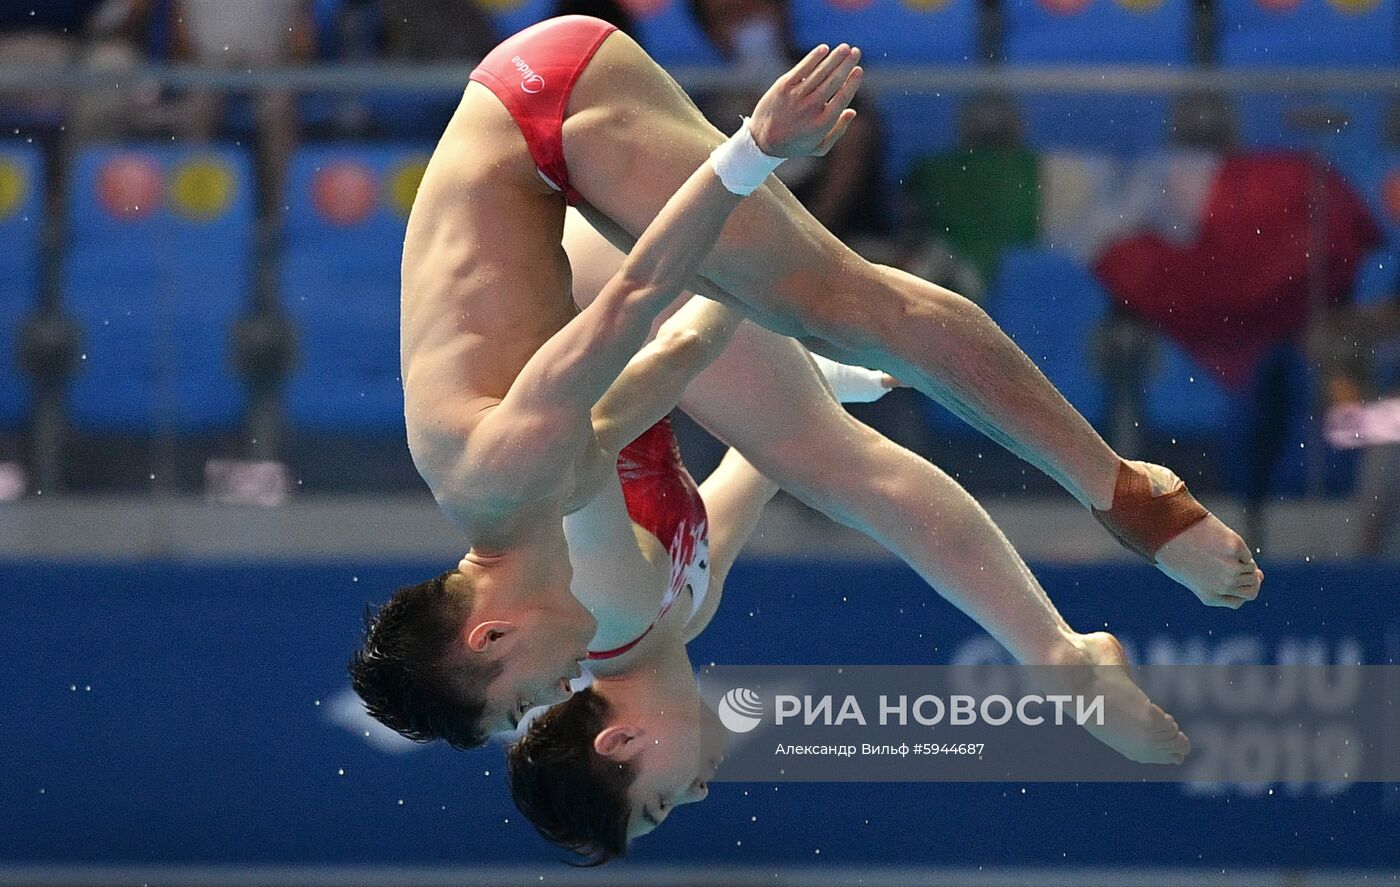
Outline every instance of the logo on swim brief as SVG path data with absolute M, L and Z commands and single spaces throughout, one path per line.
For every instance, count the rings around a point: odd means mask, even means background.
M 748 733 L 760 724 L 763 713 L 763 703 L 761 697 L 753 691 L 746 688 L 733 688 L 723 696 L 717 706 L 718 716 L 725 727 L 733 733 Z
M 544 78 L 533 70 L 519 55 L 512 57 L 511 61 L 521 75 L 522 79 L 521 84 L 522 91 L 528 94 L 536 94 L 542 91 L 545 86 Z

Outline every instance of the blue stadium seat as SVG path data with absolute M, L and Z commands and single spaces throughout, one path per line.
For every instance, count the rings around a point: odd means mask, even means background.
M 63 297 L 81 327 L 83 356 L 72 388 L 72 414 L 79 429 L 101 433 L 206 433 L 233 430 L 241 414 L 244 396 L 229 357 L 230 326 L 247 308 L 251 285 L 254 208 L 252 164 L 245 151 L 229 147 L 111 146 L 87 148 L 76 158 L 68 197 L 70 246 L 63 268 Z
M 886 184 L 897 201 L 904 185 L 904 178 L 920 159 L 956 148 L 958 132 L 958 102 L 951 96 L 942 94 L 881 92 L 875 98 L 881 119 L 886 163 Z
M 795 0 L 792 9 L 794 40 L 800 49 L 824 42 L 833 45 L 844 41 L 861 47 L 866 67 L 876 70 L 885 65 L 968 65 L 976 62 L 978 31 L 978 4 L 973 0 L 920 3 L 903 0 L 872 0 L 868 3 L 838 3 L 831 0 Z M 873 94 L 884 124 L 888 186 L 897 193 L 901 177 L 923 156 L 953 148 L 957 133 L 957 101 L 950 95 L 885 91 Z
M 1158 338 L 1158 359 L 1153 373 L 1148 382 L 1144 407 L 1145 427 L 1158 434 L 1203 439 L 1216 439 L 1227 433 L 1230 408 L 1230 396 L 1217 381 L 1177 344 L 1164 336 Z
M 1136 65 L 1179 66 L 1189 64 L 1191 57 L 1191 0 L 1014 0 L 1008 0 L 1005 56 L 1010 65 Z M 1163 145 L 1167 138 L 1170 105 L 1162 96 L 1102 94 L 1089 96 L 1028 95 L 1022 101 L 1029 143 L 1039 148 L 1135 153 Z
M 1368 257 L 1358 272 L 1354 295 L 1356 304 L 1367 305 L 1391 300 L 1400 294 L 1400 152 L 1372 149 L 1362 162 L 1343 170 L 1351 182 L 1364 196 L 1382 230 L 1385 242 Z
M 502 4 L 494 4 L 490 11 L 496 34 L 503 39 L 527 27 L 552 15 L 557 0 L 524 0 L 514 5 Z
M 1400 151 L 1384 151 L 1373 146 L 1364 165 L 1344 170 L 1350 182 L 1366 199 L 1389 244 L 1400 247 Z
M 18 363 L 19 330 L 24 318 L 37 306 L 40 286 L 41 239 L 44 217 L 44 171 L 40 151 L 35 147 L 15 141 L 0 143 L 0 428 L 13 428 L 22 423 L 29 409 L 29 384 Z
M 1390 301 L 1396 298 L 1400 291 L 1400 253 L 1393 243 L 1382 247 L 1369 255 L 1358 274 L 1353 298 L 1356 304 L 1361 306 L 1374 305 Z
M 310 433 L 404 434 L 403 401 L 399 370 L 398 328 L 401 254 L 407 215 L 430 149 L 425 145 L 369 146 L 326 146 L 302 149 L 294 158 L 288 179 L 286 235 L 281 276 L 282 301 L 299 332 L 298 360 L 287 391 L 288 418 L 294 427 Z
M 1095 151 L 1123 156 L 1135 156 L 1158 149 L 1167 144 L 1170 133 L 1171 103 L 1164 97 L 1105 93 L 1094 95 L 1056 95 L 1036 94 L 1020 96 L 1020 108 L 1026 127 L 1026 142 L 1039 150 Z
M 1346 176 L 1356 177 L 1373 164 L 1378 145 L 1385 142 L 1385 113 L 1387 99 L 1374 94 L 1334 93 L 1317 95 L 1249 94 L 1238 97 L 1236 105 L 1241 145 L 1257 149 L 1292 149 L 1314 151 L 1324 156 Z
M 1400 62 L 1400 1 L 1388 0 L 1220 0 L 1220 64 L 1233 67 L 1390 68 Z M 1238 106 L 1242 141 L 1246 146 L 1304 148 L 1322 151 L 1346 167 L 1367 156 L 1382 139 L 1386 99 L 1372 95 L 1334 93 L 1321 95 L 1252 94 L 1239 97 Z M 1309 132 L 1298 125 L 1297 112 L 1321 108 L 1345 114 L 1350 122 L 1340 131 Z
M 1106 313 L 1110 301 L 1091 271 L 1064 254 L 1038 248 L 1010 249 L 1004 253 L 987 308 L 992 317 L 1087 419 L 1096 424 L 1104 417 L 1105 389 L 1093 362 L 1090 351 L 1092 334 Z
M 1219 0 L 1220 62 L 1224 66 L 1293 67 L 1390 67 L 1400 60 L 1400 31 L 1397 27 L 1398 0 Z
M 719 64 L 721 59 L 691 17 L 686 0 L 655 0 L 629 4 L 637 26 L 637 40 L 658 63 L 666 67 L 674 66 Z M 526 27 L 551 16 L 557 4 L 555 0 L 525 0 L 514 8 L 493 10 L 492 16 L 498 35 L 505 38 Z
M 636 17 L 638 42 L 663 67 L 691 65 L 723 65 L 723 59 L 710 43 L 691 15 L 686 0 L 660 0 L 655 3 L 633 4 Z
M 1358 270 L 1354 295 L 1357 304 L 1366 305 L 1390 300 L 1400 293 L 1400 236 L 1400 152 L 1379 150 L 1373 148 L 1357 163 L 1341 169 L 1366 200 L 1383 233 L 1384 243 L 1370 254 Z
M 1022 64 L 1087 64 L 1184 65 L 1190 61 L 1191 4 L 1182 0 L 1008 0 L 1007 11 L 1006 55 L 1008 62 Z
M 977 52 L 978 26 L 978 5 L 976 0 L 944 0 L 940 2 L 910 2 L 906 0 L 872 0 L 862 3 L 838 3 L 831 0 L 794 0 L 792 7 L 794 38 L 799 48 L 805 49 L 823 42 L 833 45 L 844 42 L 859 46 L 862 50 L 865 64 L 872 67 L 887 64 L 959 65 L 973 62 Z

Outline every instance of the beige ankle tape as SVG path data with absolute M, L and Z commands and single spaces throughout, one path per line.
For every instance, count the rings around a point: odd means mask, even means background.
M 1180 480 L 1171 491 L 1153 496 L 1151 479 L 1145 470 L 1124 460 L 1118 472 L 1112 506 L 1108 510 L 1092 509 L 1094 516 L 1123 546 L 1155 564 L 1160 549 L 1187 529 L 1209 516 L 1210 512 L 1199 503 Z

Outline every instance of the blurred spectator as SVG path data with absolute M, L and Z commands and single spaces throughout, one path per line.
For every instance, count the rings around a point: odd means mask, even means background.
M 7 67 L 61 67 L 74 60 L 84 27 L 89 17 L 103 4 L 104 0 L 51 0 L 42 4 L 29 0 L 3 0 L 0 4 L 0 62 Z
M 635 20 L 626 6 L 618 0 L 559 0 L 553 11 L 553 16 L 576 15 L 586 15 L 611 23 L 633 39 L 639 41 Z
M 1390 399 L 1387 405 L 1400 406 L 1400 294 L 1384 302 L 1341 311 L 1327 326 L 1324 335 L 1319 337 L 1320 359 L 1324 367 L 1325 397 L 1329 410 L 1350 405 L 1364 405 L 1375 408 L 1379 399 Z M 1354 500 L 1356 511 L 1358 553 L 1371 557 L 1383 554 L 1393 539 L 1400 516 L 1400 442 L 1380 441 L 1362 447 Z
M 464 62 L 480 60 L 498 41 L 491 21 L 474 0 L 380 0 L 377 4 L 382 23 L 382 56 L 390 60 L 422 62 Z
M 853 106 L 860 113 L 843 138 L 824 159 L 808 158 L 789 160 L 777 173 L 809 211 L 838 237 L 848 241 L 884 236 L 890 227 L 884 198 L 882 137 L 878 115 L 872 103 L 858 96 Z M 754 83 L 767 83 L 794 64 L 801 55 L 793 42 L 789 7 L 785 0 L 690 0 L 692 14 L 711 43 L 741 74 Z M 699 94 L 696 102 L 718 128 L 732 133 L 740 117 L 750 113 L 761 92 L 751 88 L 736 88 Z
M 346 62 L 381 60 L 402 63 L 469 63 L 481 59 L 498 41 L 492 21 L 473 0 L 317 0 L 316 15 L 323 57 Z M 460 99 L 460 88 L 443 92 L 386 93 L 380 92 L 322 99 L 334 108 L 332 127 L 341 135 L 435 138 L 441 133 Z
M 178 60 L 212 68 L 271 68 L 312 59 L 317 52 L 311 0 L 167 0 L 172 57 Z M 261 199 L 265 212 L 278 204 L 282 177 L 298 140 L 299 130 L 295 96 L 284 90 L 260 92 L 251 98 L 261 174 Z M 184 136 L 210 140 L 223 131 L 227 97 L 207 90 L 190 95 L 181 128 Z
M 0 0 L 0 65 L 37 73 L 78 65 L 106 68 L 131 65 L 139 58 L 141 37 L 150 0 Z M 58 91 L 38 91 L 14 97 L 0 95 L 0 121 L 6 126 L 42 136 L 54 133 L 65 127 L 72 104 Z M 77 103 L 91 105 L 98 99 L 85 96 Z
M 958 268 L 964 279 L 957 279 L 947 269 L 932 276 L 911 266 L 910 256 L 901 261 L 903 267 L 950 287 L 978 302 L 986 291 L 986 281 L 993 280 L 1005 249 L 1037 242 L 1040 187 L 1036 154 L 1021 146 L 964 148 L 921 159 L 908 174 L 905 189 L 909 218 L 905 237 L 922 239 L 918 254 L 925 256 L 941 254 L 949 269 Z
M 1181 203 L 1198 209 L 1194 220 L 1170 213 L 1172 232 L 1151 228 L 1111 242 L 1096 263 L 1095 271 L 1117 303 L 1171 337 L 1237 396 L 1242 427 L 1232 435 L 1240 450 L 1226 467 L 1234 471 L 1247 508 L 1250 544 L 1262 545 L 1262 503 L 1269 493 L 1289 442 L 1312 408 L 1302 341 L 1310 323 L 1323 321 L 1328 310 L 1348 302 L 1361 261 L 1380 242 L 1380 232 L 1365 203 L 1341 176 L 1303 153 L 1258 152 L 1228 155 L 1215 167 L 1208 187 Z M 1314 238 L 1322 243 L 1321 255 L 1314 258 Z
M 859 113 L 845 134 L 825 158 L 797 158 L 786 161 L 777 174 L 812 215 L 837 236 L 871 260 L 902 265 L 919 275 L 936 275 L 937 282 L 957 285 L 945 254 L 911 256 L 912 261 L 900 261 L 890 242 L 891 225 L 885 182 L 885 146 L 880 116 L 874 101 L 862 91 L 851 105 Z M 688 0 L 691 16 L 709 42 L 736 74 L 736 85 L 695 94 L 696 103 L 718 130 L 732 134 L 742 117 L 751 113 L 765 86 L 794 65 L 809 48 L 795 45 L 789 0 Z M 856 405 L 851 412 L 901 444 L 922 453 L 928 451 L 928 434 L 919 399 L 898 391 L 876 403 Z

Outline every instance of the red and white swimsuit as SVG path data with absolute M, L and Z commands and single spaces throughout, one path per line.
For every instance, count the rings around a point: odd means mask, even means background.
M 671 576 L 658 613 L 646 630 L 631 642 L 611 650 L 589 652 L 589 660 L 611 659 L 629 651 L 644 638 L 668 611 L 688 585 L 692 591 L 691 618 L 698 612 L 708 590 L 710 577 L 707 514 L 696 484 L 684 466 L 670 420 L 666 417 L 621 450 L 617 468 L 629 514 L 634 522 L 655 536 L 670 553 Z
M 606 22 L 589 16 L 572 15 L 548 19 L 521 31 L 502 42 L 485 57 L 469 77 L 491 90 L 502 103 L 520 128 L 542 179 L 557 191 L 561 191 L 570 205 L 580 203 L 581 197 L 570 183 L 562 144 L 562 123 L 572 89 L 603 41 L 618 28 Z

